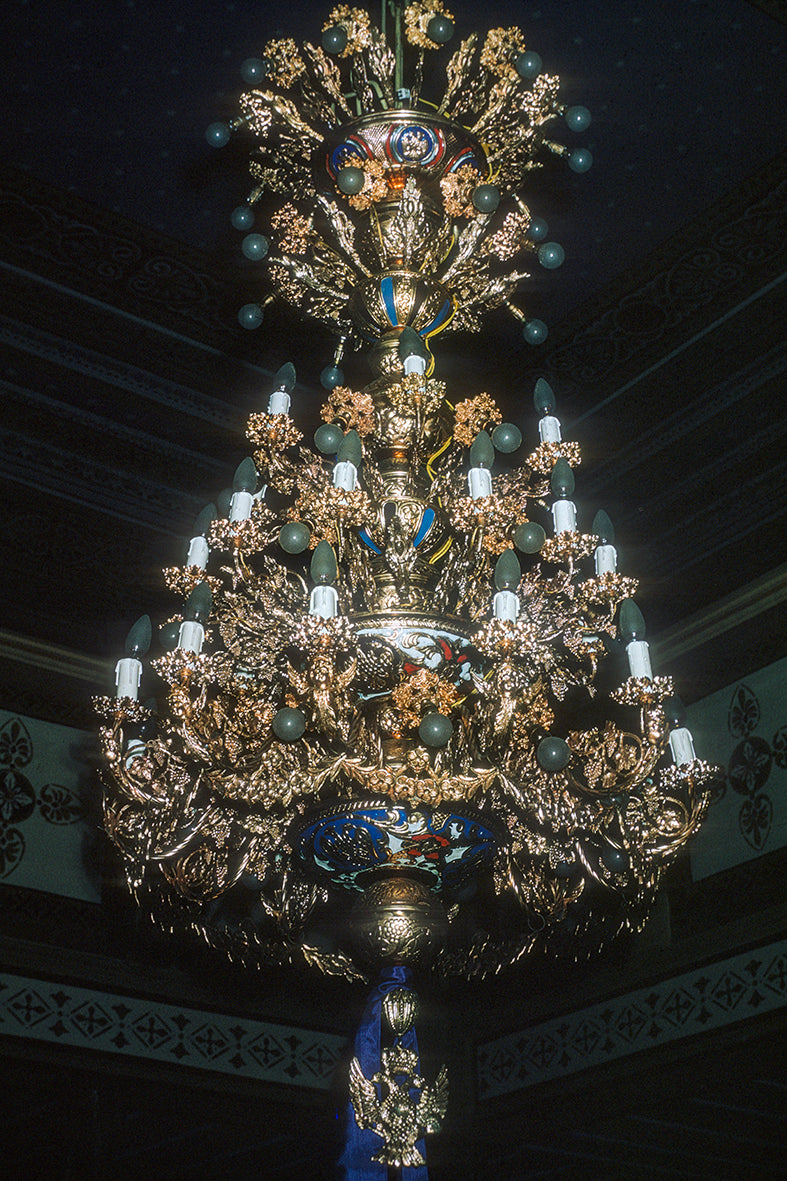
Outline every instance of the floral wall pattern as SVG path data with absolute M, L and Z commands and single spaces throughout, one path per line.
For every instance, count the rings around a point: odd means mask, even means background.
M 89 736 L 78 730 L 0 711 L 0 881 L 90 901 L 100 901 L 100 884 L 96 852 L 99 839 L 99 817 L 91 800 L 88 768 L 84 758 Z
M 709 812 L 705 827 L 692 846 L 691 859 L 695 881 L 787 844 L 787 659 L 784 659 L 699 702 L 688 710 L 688 723 L 701 747 L 713 761 L 726 766 L 727 773 L 721 793 Z

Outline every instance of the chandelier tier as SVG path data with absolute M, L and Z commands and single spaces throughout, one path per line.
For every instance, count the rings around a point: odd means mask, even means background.
M 186 605 L 162 630 L 170 650 L 151 663 L 169 688 L 156 710 L 136 700 L 151 621 L 135 624 L 117 672 L 117 697 L 98 700 L 106 762 L 105 820 L 137 899 L 167 928 L 187 926 L 243 962 L 259 965 L 304 963 L 351 980 L 376 981 L 381 967 L 477 979 L 512 965 L 540 946 L 583 957 L 647 916 L 663 867 L 702 821 L 714 770 L 696 757 L 669 677 L 653 676 L 633 579 L 618 572 L 612 525 L 602 511 L 583 532 L 572 497 L 580 447 L 563 439 L 553 391 L 537 381 L 532 442 L 522 466 L 494 473 L 495 455 L 518 451 L 523 438 L 485 392 L 456 402 L 434 372 L 429 342 L 439 331 L 478 330 L 483 314 L 505 303 L 537 340 L 540 330 L 512 300 L 525 278 L 523 255 L 554 266 L 561 248 L 545 242 L 523 196 L 528 176 L 546 150 L 584 172 L 589 155 L 547 139 L 547 127 L 559 116 L 581 130 L 588 112 L 560 104 L 557 78 L 544 74 L 519 29 L 494 29 L 482 44 L 473 35 L 450 57 L 442 99 L 429 105 L 421 99 L 425 55 L 451 36 L 453 19 L 436 0 L 384 7 L 394 27 L 377 30 L 362 10 L 340 6 L 328 18 L 321 47 L 276 39 L 246 69 L 260 83 L 243 96 L 236 126 L 252 133 L 255 191 L 234 220 L 248 230 L 262 194 L 275 195 L 268 234 L 248 234 L 243 251 L 264 259 L 275 296 L 332 327 L 341 343 L 322 380 L 328 391 L 312 449 L 289 416 L 296 372 L 284 364 L 246 433 L 253 453 L 238 466 L 229 502 L 200 514 L 184 565 L 164 571 L 168 586 Z M 377 376 L 361 391 L 347 387 L 338 364 L 347 343 L 367 345 Z M 396 1044 L 382 1055 L 391 1080 L 417 1074 L 406 1021 L 391 1024 Z M 353 1076 L 357 1125 L 385 1124 L 360 1067 Z M 446 1087 L 443 1078 L 408 1116 L 418 1135 L 438 1118 Z M 380 1165 L 415 1165 L 417 1148 L 389 1126 Z

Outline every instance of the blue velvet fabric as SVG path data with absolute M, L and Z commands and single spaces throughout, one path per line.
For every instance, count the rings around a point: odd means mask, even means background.
M 354 1049 L 364 1075 L 368 1078 L 380 1069 L 382 1001 L 388 991 L 398 987 L 411 987 L 412 974 L 409 968 L 395 966 L 382 969 L 380 981 L 369 996 L 355 1039 Z M 388 1181 L 387 1165 L 372 1161 L 372 1155 L 380 1150 L 381 1140 L 372 1130 L 358 1128 L 351 1103 L 347 1102 L 345 1144 L 338 1165 L 337 1181 Z M 428 1172 L 425 1166 L 401 1169 L 401 1181 L 428 1181 Z M 415 1030 L 411 1029 L 401 1038 L 401 1044 L 418 1052 Z M 418 1143 L 418 1147 L 425 1159 L 425 1144 L 423 1138 Z

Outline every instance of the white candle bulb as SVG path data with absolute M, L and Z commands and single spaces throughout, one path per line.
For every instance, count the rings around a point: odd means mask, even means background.
M 200 535 L 191 539 L 186 560 L 186 566 L 195 566 L 204 570 L 206 567 L 209 555 L 209 547 L 206 538 Z
M 412 354 L 405 358 L 403 365 L 405 376 L 414 373 L 420 375 L 424 375 L 427 367 L 427 359 L 416 354 Z
M 617 552 L 614 546 L 607 544 L 603 544 L 598 546 L 595 550 L 595 570 L 597 577 L 607 573 L 616 573 L 616 568 Z
M 309 614 L 326 619 L 332 618 L 338 615 L 338 594 L 333 586 L 320 584 L 314 587 L 310 595 L 309 608 Z
M 554 416 L 550 415 L 546 415 L 539 420 L 539 435 L 542 443 L 552 442 L 557 443 L 562 440 L 560 421 Z
M 205 633 L 203 625 L 196 621 L 187 620 L 182 623 L 180 628 L 177 647 L 186 651 L 199 655 L 201 651 Z
M 573 532 L 576 528 L 576 508 L 574 503 L 569 500 L 560 499 L 553 502 L 552 509 L 552 515 L 555 534 L 559 534 L 565 532 Z
M 118 660 L 115 671 L 116 697 L 126 697 L 136 701 L 138 697 L 138 692 L 142 671 L 142 663 L 132 656 Z
M 348 461 L 339 461 L 334 465 L 333 474 L 333 486 L 344 490 L 350 492 L 354 491 L 357 483 L 357 469 L 355 465 Z
M 231 498 L 229 520 L 232 523 L 248 519 L 250 515 L 254 498 L 251 492 L 244 491 L 236 491 Z
M 515 622 L 520 612 L 520 604 L 518 596 L 510 590 L 504 590 L 496 593 L 493 599 L 493 614 L 496 619 L 506 620 L 511 622 Z
M 475 500 L 493 495 L 492 494 L 492 476 L 490 471 L 486 468 L 475 467 L 470 469 L 468 473 L 468 485 L 470 497 Z
M 628 659 L 631 677 L 652 679 L 652 671 L 649 650 L 649 644 L 645 641 L 633 640 L 626 647 L 626 652 Z
M 695 760 L 696 754 L 691 733 L 686 727 L 677 727 L 670 732 L 669 743 L 672 755 L 676 766 L 680 767 Z
M 277 390 L 270 395 L 268 405 L 268 414 L 274 415 L 277 414 L 288 414 L 291 406 L 291 396 L 285 391 L 281 390 Z

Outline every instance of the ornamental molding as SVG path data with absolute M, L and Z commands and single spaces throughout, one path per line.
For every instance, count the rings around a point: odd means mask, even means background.
M 86 1051 L 95 1051 L 271 1083 L 321 1090 L 327 1090 L 346 1040 L 341 1036 L 184 1006 L 165 1004 L 157 1000 L 0 972 L 0 1026 L 3 1035 Z
M 573 1012 L 561 1015 L 482 1044 L 477 1051 L 477 1091 L 483 1101 L 559 1078 L 696 1035 L 720 1029 L 781 1008 L 787 1003 L 787 940 L 749 950 Z

